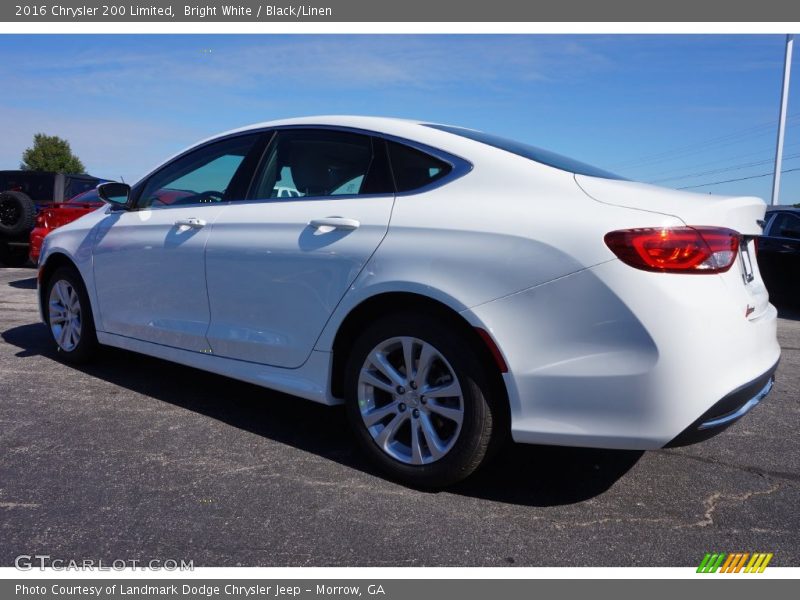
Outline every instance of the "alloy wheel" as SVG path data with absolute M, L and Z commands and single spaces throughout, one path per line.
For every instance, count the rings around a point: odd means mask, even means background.
M 74 351 L 80 342 L 82 328 L 80 299 L 76 290 L 68 281 L 61 279 L 52 286 L 48 303 L 50 328 L 53 336 L 59 347 L 66 352 Z
M 454 446 L 459 436 L 464 418 L 464 398 L 459 381 L 450 363 L 435 347 L 421 339 L 406 336 L 392 338 L 379 343 L 368 355 L 360 371 L 358 383 L 358 405 L 364 425 L 375 443 L 387 454 L 400 462 L 411 465 L 423 465 L 432 463 L 444 457 Z

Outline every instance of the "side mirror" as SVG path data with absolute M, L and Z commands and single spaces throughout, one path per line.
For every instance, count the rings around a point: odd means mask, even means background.
M 127 183 L 107 182 L 97 186 L 98 194 L 101 200 L 114 207 L 126 210 L 130 208 L 130 199 L 131 188 Z

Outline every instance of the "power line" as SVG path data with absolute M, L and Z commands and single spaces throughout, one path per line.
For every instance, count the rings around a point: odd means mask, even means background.
M 774 157 L 763 160 L 735 165 L 728 167 L 704 171 L 685 175 L 665 178 L 650 181 L 647 183 L 655 184 L 669 181 L 673 181 L 720 173 L 734 171 L 770 163 L 774 162 Z M 788 160 L 800 157 L 800 153 L 790 155 L 786 156 L 785 155 L 784 160 Z
M 674 159 L 675 155 L 695 154 L 709 147 L 739 139 L 768 134 L 774 130 L 774 124 L 771 122 L 754 126 L 735 132 L 730 133 L 703 141 L 694 143 L 638 158 L 627 163 L 621 163 L 611 167 L 617 169 L 645 166 Z M 800 115 L 792 115 L 787 121 L 796 121 Z
M 695 168 L 724 163 L 733 160 L 755 156 L 760 156 L 775 150 L 771 147 L 765 149 L 726 157 L 721 159 L 696 163 L 692 163 L 691 167 Z M 679 168 L 672 168 L 651 174 L 650 177 L 657 177 L 663 175 L 668 175 L 674 173 L 682 174 L 686 169 L 684 166 Z M 793 143 L 785 145 L 785 148 L 792 148 L 800 146 L 800 142 L 793 142 Z
M 736 182 L 760 178 L 773 175 L 772 171 L 762 174 L 739 178 L 726 180 L 707 183 L 677 188 L 678 190 L 691 189 L 716 185 L 727 183 Z M 780 171 L 782 174 L 791 172 L 800 171 L 800 167 L 789 169 Z

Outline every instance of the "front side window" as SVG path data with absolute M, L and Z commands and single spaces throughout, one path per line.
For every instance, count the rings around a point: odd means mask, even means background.
M 250 195 L 251 199 L 295 200 L 304 197 L 319 197 L 389 193 L 393 193 L 382 141 L 364 135 L 342 131 L 299 129 L 297 130 L 278 130 L 264 157 Z
M 240 166 L 258 138 L 257 133 L 224 140 L 204 146 L 177 159 L 160 170 L 148 180 L 136 205 L 141 208 L 165 206 L 203 204 L 231 200 L 231 185 Z

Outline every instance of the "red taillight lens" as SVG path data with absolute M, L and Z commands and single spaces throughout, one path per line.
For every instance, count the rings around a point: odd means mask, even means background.
M 648 228 L 621 230 L 608 233 L 604 238 L 607 245 L 624 263 L 636 268 L 649 271 L 675 273 L 720 273 L 728 270 L 735 261 L 740 239 L 739 233 L 730 229 L 713 227 L 674 227 L 672 228 Z

